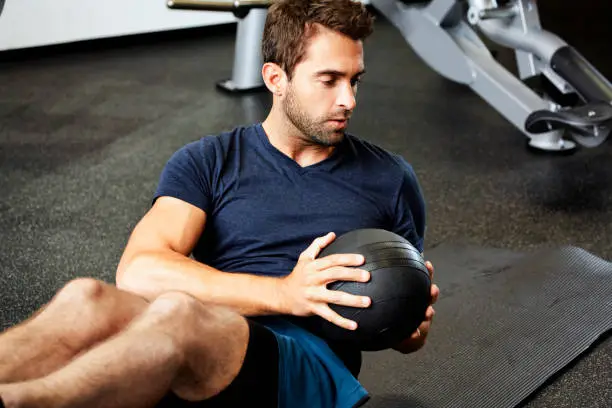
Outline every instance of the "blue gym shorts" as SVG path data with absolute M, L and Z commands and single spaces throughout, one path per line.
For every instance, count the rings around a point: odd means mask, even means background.
M 271 408 L 354 408 L 362 406 L 369 400 L 369 394 L 342 361 L 322 339 L 281 317 L 266 316 L 247 319 L 250 331 L 246 355 L 240 371 L 231 384 L 217 395 L 205 401 L 191 402 L 182 400 L 172 393 L 166 396 L 155 408 L 177 407 L 212 408 L 226 408 L 252 406 Z
M 369 400 L 369 396 L 367 392 L 339 358 L 322 339 L 286 320 L 278 317 L 257 318 L 257 321 L 273 333 L 278 344 L 279 359 L 278 392 L 278 408 L 353 408 L 361 406 Z

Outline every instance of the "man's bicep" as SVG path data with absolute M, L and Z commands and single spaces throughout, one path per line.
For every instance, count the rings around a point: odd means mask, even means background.
M 210 208 L 212 200 L 212 189 L 216 160 L 213 145 L 201 140 L 186 145 L 175 152 L 164 166 L 154 197 L 153 205 L 149 211 L 138 224 L 128 245 L 133 250 L 169 249 L 184 255 L 189 255 L 196 244 L 203 231 L 206 219 L 206 213 Z
M 136 226 L 130 237 L 124 253 L 124 258 L 128 259 L 139 253 L 160 250 L 170 250 L 187 256 L 191 253 L 205 228 L 206 214 L 202 209 L 176 198 L 164 196 L 157 199 L 152 207 Z

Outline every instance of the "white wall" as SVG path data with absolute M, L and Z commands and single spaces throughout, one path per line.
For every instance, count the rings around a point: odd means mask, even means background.
M 167 9 L 165 0 L 6 0 L 4 11 L 0 17 L 0 50 L 6 50 L 70 42 L 82 40 L 167 30 L 232 22 L 236 20 L 232 13 L 176 10 Z
M 237 21 L 231 12 L 213 12 L 167 9 L 165 0 L 6 0 L 4 11 L 0 17 L 0 51 L 78 41 L 91 39 L 169 30 L 227 23 Z M 369 4 L 370 0 L 359 0 L 365 4 Z

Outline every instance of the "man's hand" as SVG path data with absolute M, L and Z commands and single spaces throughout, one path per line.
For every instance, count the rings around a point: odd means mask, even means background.
M 336 254 L 317 259 L 320 252 L 335 239 L 335 233 L 330 233 L 325 236 L 317 238 L 300 256 L 292 273 L 281 279 L 282 284 L 280 286 L 283 312 L 298 316 L 318 315 L 334 324 L 352 331 L 357 328 L 357 323 L 341 316 L 332 310 L 328 304 L 335 304 L 359 308 L 370 307 L 371 299 L 367 297 L 352 295 L 345 292 L 329 290 L 326 285 L 334 281 L 346 281 L 367 282 L 370 278 L 370 272 L 356 268 L 364 263 L 364 256 L 357 254 Z
M 411 336 L 407 339 L 403 341 L 397 346 L 393 348 L 403 354 L 415 352 L 424 346 L 428 334 L 431 326 L 435 311 L 432 305 L 437 301 L 439 294 L 439 290 L 438 286 L 432 283 L 431 288 L 431 299 L 430 304 L 426 311 L 425 319 Z M 433 283 L 434 269 L 432 263 L 427 260 L 426 265 Z

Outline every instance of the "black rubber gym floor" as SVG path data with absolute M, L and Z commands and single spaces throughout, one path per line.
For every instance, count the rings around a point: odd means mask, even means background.
M 230 74 L 233 55 L 233 30 L 216 29 L 133 39 L 87 43 L 74 47 L 3 54 L 0 69 L 0 265 L 0 329 L 25 319 L 67 281 L 78 276 L 93 276 L 110 281 L 129 232 L 148 207 L 162 166 L 175 149 L 197 138 L 263 119 L 271 101 L 267 95 L 258 94 L 235 98 L 215 91 L 214 82 Z M 429 225 L 425 250 L 449 243 L 526 253 L 567 244 L 580 247 L 607 260 L 612 260 L 612 212 L 612 154 L 609 145 L 558 158 L 527 151 L 523 137 L 472 92 L 442 79 L 419 60 L 392 27 L 380 20 L 366 50 L 367 75 L 360 90 L 358 109 L 351 124 L 351 132 L 404 155 L 415 167 L 427 198 Z M 605 407 L 612 399 L 612 340 L 605 338 L 521 405 L 527 407 Z M 612 66 L 606 51 L 608 35 L 598 42 L 582 36 L 575 41 L 601 70 L 612 78 Z M 383 388 L 384 378 L 364 373 L 364 384 L 374 390 Z M 408 400 L 396 401 L 390 396 L 387 405 L 406 406 Z

